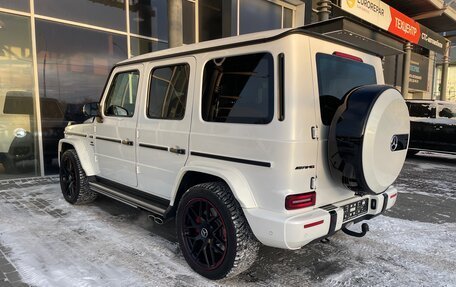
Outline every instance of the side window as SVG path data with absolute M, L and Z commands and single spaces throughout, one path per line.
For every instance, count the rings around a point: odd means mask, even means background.
M 106 108 L 104 112 L 106 116 L 128 117 L 132 117 L 134 113 L 137 93 L 139 78 L 139 71 L 130 71 L 126 72 L 123 72 L 116 74 L 111 84 L 108 95 L 106 99 L 104 108 Z
M 189 64 L 181 64 L 177 65 L 162 67 L 153 69 L 151 75 L 151 79 L 147 112 L 147 117 L 152 118 L 178 120 L 183 119 L 185 112 L 186 103 L 190 69 Z
M 407 104 L 409 111 L 409 115 L 412 117 L 432 118 L 436 118 L 435 117 L 436 112 L 435 107 L 431 106 L 431 104 L 423 103 L 416 103 L 409 102 L 405 103 Z
M 205 64 L 203 82 L 202 111 L 202 116 L 205 121 L 214 122 L 240 123 L 251 124 L 267 124 L 272 120 L 274 110 L 273 106 L 274 96 L 274 90 L 273 59 L 272 55 L 265 53 L 254 54 L 214 59 Z

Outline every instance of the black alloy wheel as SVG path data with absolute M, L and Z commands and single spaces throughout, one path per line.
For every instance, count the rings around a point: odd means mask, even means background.
M 60 170 L 60 180 L 62 192 L 65 198 L 68 202 L 73 203 L 77 200 L 79 187 L 78 184 L 78 172 L 75 167 L 72 157 L 67 156 L 62 158 Z
M 211 202 L 204 198 L 195 198 L 188 202 L 184 209 L 184 219 L 183 224 L 184 246 L 188 254 L 190 254 L 194 262 L 198 264 L 202 268 L 208 270 L 212 270 L 220 266 L 226 256 L 227 248 L 227 231 L 225 223 L 218 210 Z
M 179 244 L 185 259 L 192 269 L 204 277 L 214 280 L 235 276 L 249 268 L 255 261 L 259 247 L 259 243 L 254 236 L 239 204 L 226 184 L 222 182 L 209 182 L 196 185 L 188 189 L 179 202 L 176 219 L 176 225 Z
M 82 204 L 91 202 L 96 199 L 97 195 L 95 192 L 91 191 L 89 186 L 88 179 L 84 170 L 83 169 L 80 161 L 76 151 L 72 149 L 69 149 L 64 152 L 61 157 L 60 166 L 60 182 L 62 193 L 66 201 L 72 204 Z

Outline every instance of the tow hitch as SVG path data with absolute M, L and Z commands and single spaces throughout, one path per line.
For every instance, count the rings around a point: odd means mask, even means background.
M 345 234 L 356 237 L 361 237 L 365 236 L 368 231 L 369 231 L 369 227 L 367 223 L 363 223 L 361 226 L 362 231 L 360 233 L 353 231 L 350 230 L 345 227 L 342 227 L 342 230 Z

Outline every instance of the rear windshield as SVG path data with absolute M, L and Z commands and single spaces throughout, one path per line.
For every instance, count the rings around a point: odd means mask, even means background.
M 335 112 L 341 103 L 344 95 L 349 91 L 354 88 L 362 85 L 373 84 L 377 83 L 375 70 L 373 66 L 353 60 L 327 54 L 318 53 L 316 57 L 318 82 L 321 114 L 323 124 L 330 125 Z

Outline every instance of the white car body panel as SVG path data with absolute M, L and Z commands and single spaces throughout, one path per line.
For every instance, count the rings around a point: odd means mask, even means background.
M 60 142 L 59 150 L 64 142 L 73 145 L 77 151 L 84 169 L 88 175 L 96 175 L 128 186 L 169 201 L 170 206 L 174 206 L 181 180 L 187 172 L 193 171 L 218 177 L 227 183 L 241 206 L 254 234 L 263 244 L 282 248 L 295 249 L 327 234 L 330 223 L 330 213 L 320 207 L 333 204 L 337 218 L 335 232 L 343 227 L 342 206 L 365 198 L 376 199 L 377 209 L 370 206 L 367 215 L 377 215 L 394 206 L 398 191 L 391 186 L 384 194 L 360 197 L 343 187 L 330 176 L 327 155 L 328 127 L 321 122 L 315 54 L 320 53 L 332 54 L 336 51 L 356 56 L 375 68 L 378 84 L 384 83 L 380 58 L 336 43 L 314 38 L 301 34 L 291 34 L 265 43 L 221 49 L 153 61 L 146 60 L 151 56 L 162 57 L 195 49 L 203 49 L 225 45 L 280 35 L 281 30 L 212 41 L 161 51 L 124 61 L 121 66 L 114 69 L 101 102 L 101 111 L 113 75 L 118 72 L 139 69 L 141 73 L 134 118 L 117 119 L 103 116 L 103 122 L 93 121 L 93 135 L 116 139 L 130 139 L 134 141 L 133 147 L 95 139 L 95 153 L 89 143 L 91 139 L 87 132 L 87 137 L 69 135 Z M 278 121 L 278 77 L 274 76 L 274 116 L 269 124 L 232 124 L 204 121 L 201 116 L 202 72 L 207 61 L 217 58 L 253 53 L 270 53 L 274 59 L 274 71 L 278 70 L 277 58 L 281 54 L 285 54 L 285 120 Z M 149 77 L 150 69 L 173 63 L 190 63 L 191 69 L 185 116 L 181 121 L 149 119 L 146 114 Z M 287 195 L 313 192 L 317 193 L 315 206 L 290 211 L 285 208 L 284 200 Z M 170 147 L 185 148 L 185 155 L 168 152 Z M 166 150 L 148 149 L 139 146 L 140 143 L 166 148 Z M 323 219 L 321 224 L 307 229 L 302 226 Z M 70 126 L 67 131 L 78 132 L 78 126 Z M 219 158 L 233 158 L 239 161 L 223 160 Z M 316 131 L 317 138 L 312 137 L 312 130 Z M 202 157 L 198 153 L 203 153 L 210 156 Z

